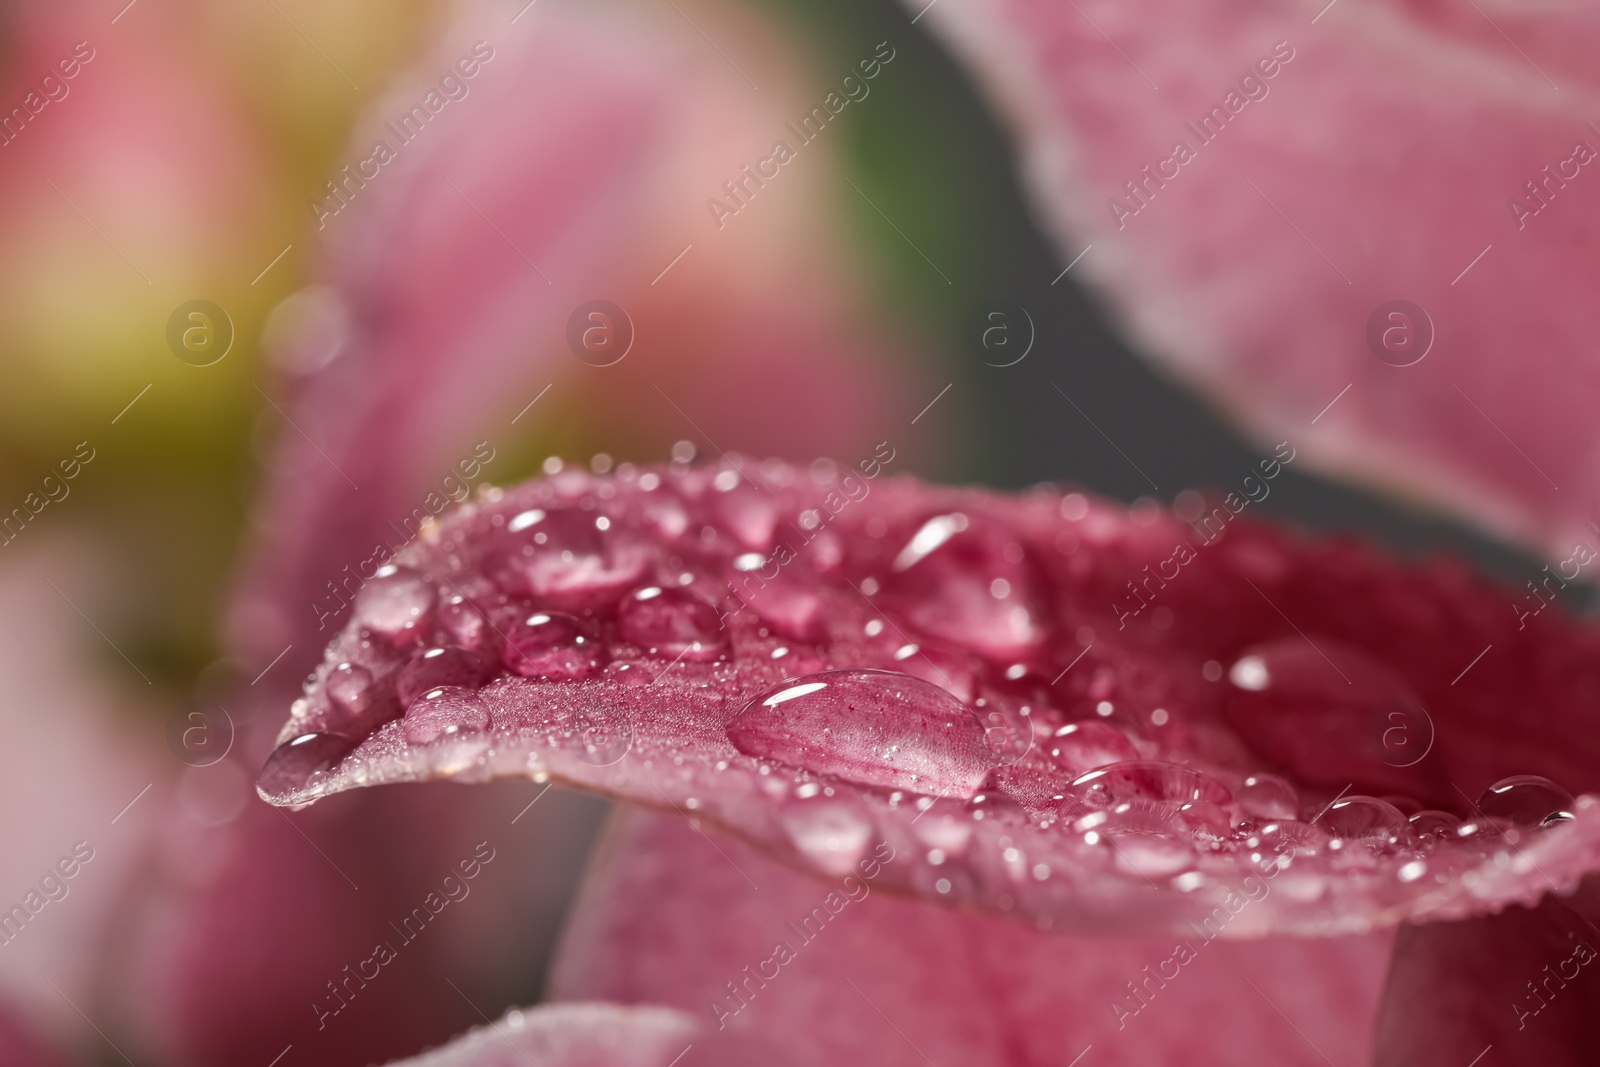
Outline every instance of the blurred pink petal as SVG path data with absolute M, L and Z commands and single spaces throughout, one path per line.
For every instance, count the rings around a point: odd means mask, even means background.
M 166 758 L 147 735 L 131 728 L 144 684 L 85 618 L 105 619 L 118 584 L 113 573 L 85 546 L 70 539 L 9 547 L 0 569 L 0 681 L 6 693 L 0 711 L 6 741 L 0 756 L 0 914 L 0 991 L 32 1028 L 66 1048 L 100 1041 L 79 1011 L 103 1018 L 105 946 L 119 935 L 129 888 L 141 875 L 159 805 L 170 789 Z
M 1408 566 L 1354 541 L 1308 541 L 1216 508 L 1207 533 L 1152 508 L 1129 511 L 1046 486 L 1021 496 L 926 486 L 865 459 L 849 474 L 730 459 L 729 465 L 570 472 L 487 495 L 451 514 L 377 579 L 296 704 L 258 785 L 273 803 L 296 805 L 360 786 L 434 778 L 548 777 L 708 819 L 797 868 L 839 876 L 878 842 L 909 858 L 883 874 L 885 888 L 1072 931 L 1172 933 L 1210 913 L 1242 878 L 1275 878 L 1276 891 L 1227 935 L 1360 933 L 1408 919 L 1473 916 L 1571 888 L 1600 862 L 1600 808 L 1536 774 L 1581 793 L 1595 789 L 1596 741 L 1579 725 L 1596 678 L 1598 632 L 1549 611 L 1520 631 L 1501 607 L 1509 594 L 1447 564 Z M 424 668 L 431 649 L 466 641 L 498 669 L 489 685 L 441 679 L 403 712 L 392 691 L 398 671 Z M 1463 649 L 1494 647 L 1460 688 Z M 1525 716 L 1531 678 L 1540 678 L 1540 717 Z M 819 626 L 787 634 L 798 604 Z M 1164 610 L 1162 623 L 1122 627 L 1129 616 Z
M 602 14 L 533 10 L 507 30 L 501 8 L 482 7 L 473 31 L 451 36 L 373 111 L 373 138 L 466 54 L 480 58 L 469 88 L 369 183 L 346 185 L 352 205 L 320 220 L 331 251 L 328 282 L 289 301 L 269 326 L 269 341 L 294 385 L 253 551 L 233 617 L 239 660 L 272 671 L 238 702 L 241 759 L 264 758 L 254 708 L 279 701 L 380 563 L 473 481 L 493 479 L 513 461 L 519 437 L 554 422 L 582 389 L 603 395 L 638 442 L 653 452 L 699 432 L 808 451 L 825 439 L 863 433 L 883 382 L 868 366 L 874 336 L 840 278 L 827 276 L 817 241 L 774 242 L 772 228 L 813 211 L 816 179 L 797 175 L 762 227 L 720 235 L 705 222 L 704 190 L 772 128 L 794 81 L 767 29 L 739 20 L 743 42 L 773 58 L 760 98 L 733 71 L 703 64 L 703 42 L 683 20 L 617 22 Z M 440 980 L 448 975 L 479 997 L 526 998 L 597 813 L 594 802 L 571 796 L 544 799 L 523 818 L 528 789 L 447 793 L 434 789 L 293 816 L 254 806 L 224 826 L 184 828 L 164 857 L 171 900 L 151 913 L 132 966 L 159 990 L 150 1041 L 179 1063 L 233 1063 L 266 1049 L 313 1041 L 324 1063 L 364 1063 L 436 1041 L 474 1018 Z M 474 842 L 486 839 L 506 856 L 451 918 L 472 927 L 406 952 L 332 1020 L 322 1018 L 346 980 Z M 566 321 L 578 304 L 601 295 L 626 304 L 640 332 L 636 347 L 618 367 L 588 367 L 566 349 Z M 700 247 L 651 288 L 688 233 Z M 755 381 L 764 391 L 750 404 L 722 403 Z M 828 355 L 803 368 L 791 358 L 796 348 Z M 373 140 L 363 132 L 352 150 L 366 155 Z
M 760 1033 L 811 1064 L 862 1062 L 898 1067 L 935 1063 L 1066 1064 L 1092 1046 L 1086 1062 L 1133 1065 L 1165 1063 L 1217 1067 L 1245 1062 L 1317 1067 L 1364 1062 L 1391 936 L 1210 942 L 1204 929 L 1166 937 L 1106 938 L 1042 934 L 1012 921 L 942 909 L 895 895 L 880 884 L 897 864 L 917 864 L 917 856 L 875 853 L 882 866 L 827 880 L 801 877 L 720 832 L 702 836 L 675 814 L 626 813 L 612 828 L 564 940 L 554 990 L 557 997 L 669 1004 L 736 1033 Z
M 984 1 L 929 5 L 928 19 L 980 77 L 1018 130 L 1029 185 L 1066 261 L 1084 255 L 1074 272 L 1104 287 L 1140 342 L 1264 442 L 1287 437 L 1322 471 L 1410 494 L 1565 560 L 1575 540 L 1591 543 L 1599 456 L 1590 427 L 1599 385 L 1586 357 L 1598 321 L 1587 257 L 1600 239 L 1600 181 L 1589 164 L 1600 147 L 1594 53 L 1600 25 L 1582 8 L 1521 10 L 1499 4 L 1147 3 Z M 1419 306 L 1427 318 L 1391 319 L 1383 306 L 1398 299 Z
M 54 1050 L 47 1048 L 33 1032 L 5 1005 L 0 1005 L 0 1062 L 10 1067 L 63 1067 L 66 1061 L 58 1056 Z
M 1596 1062 L 1600 1044 L 1593 1021 L 1600 1006 L 1592 971 L 1600 939 L 1593 920 L 1600 915 L 1600 894 L 1590 879 L 1574 897 L 1564 900 L 1549 896 L 1534 909 L 1512 908 L 1499 915 L 1466 921 L 1400 927 L 1377 1031 L 1375 1067 L 1397 1067 L 1421 1063 L 1468 1063 L 1491 1047 L 1502 1061 L 1566 1067 Z
M 659 1006 L 626 1007 L 601 1003 L 566 1003 L 510 1012 L 506 1017 L 459 1037 L 440 1049 L 396 1063 L 393 1067 L 498 1067 L 516 1062 L 531 1067 L 727 1067 L 755 1063 L 782 1067 L 791 1060 L 772 1045 L 736 1035 L 716 1034 L 700 1017 Z
M 470 51 L 475 33 L 486 35 L 494 57 L 482 63 L 464 100 L 451 104 L 367 184 L 348 183 L 349 205 L 320 223 L 332 253 L 328 284 L 285 310 L 278 347 L 282 365 L 300 371 L 281 453 L 260 516 L 261 547 L 234 615 L 239 639 L 264 660 L 289 643 L 325 638 L 362 578 L 473 480 L 505 480 L 519 443 L 571 423 L 569 412 L 604 411 L 606 448 L 661 456 L 675 440 L 807 456 L 844 442 L 867 449 L 898 374 L 892 340 L 854 295 L 831 229 L 815 224 L 832 158 L 823 144 L 733 224 L 718 230 L 704 204 L 759 146 L 765 152 L 800 105 L 799 75 L 769 28 L 726 11 L 727 45 L 758 55 L 766 66 L 759 95 L 728 64 L 706 61 L 706 42 L 677 14 L 534 8 L 506 31 L 487 7 L 416 71 L 430 80 Z M 568 349 L 568 321 L 581 305 L 600 298 L 619 304 L 634 324 L 634 347 L 613 367 L 587 366 Z M 378 108 L 356 147 L 394 136 L 384 125 L 428 86 L 404 81 Z

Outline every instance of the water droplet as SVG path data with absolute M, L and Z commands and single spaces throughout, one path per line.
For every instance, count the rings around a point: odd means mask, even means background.
M 1405 816 L 1391 804 L 1374 797 L 1357 795 L 1344 797 L 1334 802 L 1316 821 L 1334 840 L 1343 842 L 1345 847 L 1356 844 L 1363 845 L 1374 850 L 1380 850 L 1398 843 L 1404 838 L 1409 825 Z
M 715 518 L 745 549 L 764 553 L 771 547 L 778 516 L 776 505 L 770 496 L 747 485 L 739 486 L 740 478 L 736 471 L 724 471 L 723 475 L 731 476 L 734 485 L 726 491 L 720 491 L 709 499 L 708 506 Z
M 1432 847 L 1444 842 L 1455 840 L 1461 820 L 1452 814 L 1435 810 L 1424 810 L 1413 815 L 1408 819 L 1413 842 L 1420 847 Z
M 857 803 L 840 798 L 821 798 L 787 802 L 779 813 L 779 820 L 797 849 L 823 871 L 836 877 L 852 874 L 874 836 L 873 825 Z
M 1151 760 L 1137 760 L 1113 764 L 1081 775 L 1068 786 L 1061 807 L 1062 816 L 1083 823 L 1085 815 L 1105 815 L 1079 827 L 1113 833 L 1139 833 L 1164 835 L 1180 829 L 1205 832 L 1209 837 L 1226 835 L 1229 822 L 1220 807 L 1231 802 L 1231 794 L 1223 785 L 1203 773 L 1181 765 Z
M 532 510 L 520 513 L 509 522 L 485 561 L 486 573 L 504 592 L 539 599 L 570 608 L 605 603 L 639 582 L 649 563 L 648 551 L 640 542 L 608 522 L 609 529 L 599 529 L 594 514 L 580 509 Z
M 413 569 L 388 563 L 379 568 L 374 577 L 360 588 L 355 597 L 355 618 L 358 624 L 396 645 L 410 644 L 420 639 L 431 624 L 431 615 L 436 599 L 436 593 L 431 583 Z
M 565 732 L 565 747 L 582 761 L 593 766 L 610 766 L 622 760 L 631 750 L 633 742 L 633 723 L 626 710 L 603 703 L 597 704 L 585 703 L 574 712 Z
M 1278 862 L 1285 856 L 1314 855 L 1324 850 L 1329 842 L 1329 835 L 1318 826 L 1296 820 L 1279 820 L 1261 827 L 1256 836 L 1260 839 L 1262 851 L 1268 855 L 1267 863 Z
M 1138 760 L 1138 753 L 1128 736 L 1111 724 L 1089 720 L 1067 723 L 1057 730 L 1050 742 L 1048 753 L 1055 765 L 1075 775 L 1112 764 Z
M 820 595 L 816 589 L 780 571 L 769 579 L 755 573 L 745 573 L 730 577 L 729 584 L 738 598 L 777 634 L 797 641 L 820 643 L 826 640 L 828 632 Z
M 1478 800 L 1478 807 L 1485 816 L 1505 819 L 1520 826 L 1545 826 L 1574 820 L 1575 801 L 1572 795 L 1556 783 L 1546 778 L 1532 775 L 1519 775 L 1506 778 L 1491 786 Z
M 1042 594 L 1045 586 L 1037 564 L 1008 529 L 990 520 L 955 513 L 929 518 L 909 539 L 893 560 L 884 588 L 885 604 L 925 633 L 935 635 L 1008 663 L 1028 658 L 1044 642 L 1048 614 Z
M 899 673 L 873 670 L 841 670 L 805 675 L 759 696 L 727 724 L 728 737 L 741 752 L 867 785 L 968 798 L 979 788 L 991 764 L 982 725 L 973 711 L 934 685 Z
M 1114 850 L 1114 865 L 1127 873 L 1153 879 L 1175 875 L 1192 867 L 1197 859 L 1195 849 L 1186 841 L 1175 837 L 1123 834 L 1108 842 Z
M 1256 774 L 1246 778 L 1235 794 L 1241 810 L 1247 815 L 1262 819 L 1295 819 L 1299 814 L 1299 799 L 1293 787 L 1282 778 L 1268 774 Z
M 484 647 L 491 629 L 483 610 L 471 601 L 459 595 L 455 595 L 446 600 L 440 607 L 438 613 L 440 626 L 448 636 L 451 643 L 475 652 L 481 651 Z
M 281 799 L 306 787 L 314 775 L 330 770 L 355 747 L 356 742 L 349 738 L 333 734 L 310 733 L 299 736 L 277 747 L 267 759 L 258 778 L 258 789 L 270 799 Z
M 441 686 L 421 694 L 407 709 L 402 724 L 405 739 L 412 744 L 426 744 L 442 738 L 480 732 L 489 726 L 489 712 L 475 691 L 457 686 Z
M 363 738 L 384 723 L 398 716 L 402 709 L 388 685 L 376 682 L 368 668 L 344 661 L 329 670 L 323 683 L 331 706 L 329 715 L 313 720 L 317 732 L 337 733 L 356 740 Z
M 1433 743 L 1431 721 L 1402 676 L 1366 651 L 1316 634 L 1286 638 L 1250 648 L 1230 666 L 1223 688 L 1223 715 L 1247 745 L 1298 783 L 1338 790 L 1352 785 L 1360 793 L 1429 796 L 1441 792 L 1437 784 L 1438 761 L 1422 762 Z
M 458 646 L 443 646 L 428 649 L 413 657 L 396 677 L 396 692 L 400 705 L 407 708 L 424 692 L 443 686 L 457 686 L 475 690 L 485 679 L 487 673 L 484 662 L 474 653 Z
M 726 649 L 726 640 L 716 608 L 696 595 L 684 590 L 652 586 L 636 592 L 623 601 L 618 618 L 618 631 L 623 639 L 654 653 L 672 659 L 707 661 L 718 658 Z
M 608 659 L 602 644 L 587 634 L 581 622 L 573 616 L 555 612 L 539 612 L 515 624 L 507 632 L 503 647 L 503 659 L 509 669 L 519 675 L 555 681 L 577 680 L 589 677 L 598 672 Z

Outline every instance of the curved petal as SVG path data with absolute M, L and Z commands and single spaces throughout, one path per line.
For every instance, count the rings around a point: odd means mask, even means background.
M 690 1014 L 656 1006 L 626 1007 L 605 1003 L 565 1003 L 509 1012 L 503 1019 L 474 1030 L 433 1051 L 395 1063 L 395 1067 L 491 1067 L 514 1062 L 533 1067 L 727 1067 L 757 1062 L 781 1067 L 790 1060 L 767 1043 L 737 1036 L 716 1034 Z
M 914 858 L 880 853 L 875 864 L 829 880 L 801 877 L 720 833 L 693 830 L 680 816 L 621 811 L 566 933 L 554 980 L 556 997 L 669 1004 L 736 1033 L 762 1033 L 812 1065 L 866 1061 L 891 1067 L 970 1062 L 1036 1067 L 1083 1061 L 1110 1065 L 1180 1064 L 1211 1067 L 1247 1062 L 1317 1067 L 1365 1062 L 1390 938 L 1386 933 L 1335 939 L 1214 940 L 1215 924 L 1165 938 L 1049 937 L 988 916 L 951 912 L 874 891 L 891 869 Z
M 610 478 L 573 471 L 508 490 L 490 490 L 436 526 L 371 583 L 296 706 L 258 785 L 275 804 L 301 804 L 357 786 L 442 777 L 551 776 L 654 806 L 698 813 L 803 868 L 846 869 L 876 843 L 932 859 L 896 866 L 884 883 L 900 891 L 1075 928 L 1171 931 L 1211 911 L 1244 874 L 1278 878 L 1285 889 L 1227 934 L 1356 932 L 1410 918 L 1474 915 L 1571 886 L 1597 861 L 1600 807 L 1541 777 L 1593 790 L 1596 740 L 1578 725 L 1595 682 L 1597 633 L 1551 610 L 1518 622 L 1503 593 L 1448 564 L 1408 567 L 1355 542 L 1311 542 L 1235 516 L 1230 503 L 1188 525 L 1151 507 L 1130 512 L 1047 487 L 1016 498 L 880 476 L 891 448 L 844 476 L 824 465 L 803 473 L 778 463 L 620 470 Z M 1525 716 L 1529 678 L 1541 678 L 1540 718 Z
M 1399 928 L 1377 1029 L 1376 1067 L 1433 1062 L 1469 1062 L 1492 1048 L 1500 1062 L 1537 1063 L 1560 1067 L 1595 1062 L 1600 1046 L 1592 1021 L 1600 1004 L 1600 985 L 1593 968 L 1600 937 L 1593 920 L 1600 916 L 1600 888 L 1589 878 L 1570 901 L 1548 897 L 1535 908 L 1514 908 L 1493 917 Z
M 1238 3 L 1226 0 L 1197 4 L 987 0 L 933 7 L 927 19 L 981 76 L 1018 127 L 1031 188 L 1067 259 L 1094 245 L 1077 270 L 1106 288 L 1148 351 L 1204 390 L 1261 441 L 1291 435 L 1323 471 L 1405 491 L 1566 560 L 1576 539 L 1593 545 L 1594 476 L 1600 456 L 1589 428 L 1598 384 L 1586 354 L 1598 313 L 1585 294 L 1600 188 L 1587 161 L 1597 157 L 1600 85 L 1583 59 L 1600 41 L 1595 21 L 1581 12 L 1515 11 L 1502 5 Z

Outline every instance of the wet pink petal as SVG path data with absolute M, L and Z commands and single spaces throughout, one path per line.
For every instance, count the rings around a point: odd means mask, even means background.
M 1281 889 L 1228 934 L 1359 932 L 1407 919 L 1465 917 L 1570 888 L 1600 857 L 1596 738 L 1578 725 L 1600 675 L 1600 634 L 1550 609 L 1519 630 L 1504 592 L 1447 563 L 1407 566 L 1355 541 L 1311 541 L 1217 510 L 1199 527 L 1148 510 L 1134 514 L 1047 486 L 1019 496 L 924 486 L 912 480 L 732 459 L 724 466 L 621 467 L 612 477 L 573 472 L 480 496 L 400 555 L 403 567 L 474 605 L 496 629 L 543 612 L 551 598 L 576 615 L 541 652 L 590 656 L 582 673 L 526 676 L 507 668 L 471 696 L 487 718 L 421 744 L 397 721 L 375 728 L 337 712 L 327 681 L 355 662 L 385 691 L 404 666 L 387 641 L 354 619 L 331 645 L 262 772 L 261 793 L 277 804 L 299 804 L 358 786 L 434 778 L 551 777 L 717 823 L 795 867 L 835 873 L 883 844 L 908 858 L 884 874 L 883 887 L 1056 927 L 1150 933 L 1175 930 L 1211 909 L 1242 876 L 1272 871 Z M 640 590 L 683 590 L 654 623 L 726 649 L 709 661 L 629 637 L 630 592 L 611 576 L 624 555 Z M 824 631 L 806 642 L 777 631 L 738 591 L 781 579 L 815 599 Z M 717 503 L 734 490 L 764 493 L 778 518 L 766 553 L 749 551 Z M 520 580 L 529 567 L 547 568 L 551 590 L 539 595 Z M 945 609 L 981 591 L 993 602 L 967 614 Z M 511 551 L 525 566 L 511 573 L 495 563 Z M 419 634 L 412 658 L 442 634 Z
M 1589 429 L 1598 384 L 1585 357 L 1600 314 L 1588 293 L 1587 251 L 1600 239 L 1595 92 L 1600 25 L 1584 11 L 1443 4 L 1137 3 L 985 0 L 932 7 L 927 19 L 978 75 L 1017 128 L 1031 189 L 1075 274 L 1105 288 L 1143 346 L 1209 395 L 1262 441 L 1290 437 L 1323 471 L 1420 496 L 1565 561 L 1576 539 L 1590 545 L 1600 457 Z M 1421 307 L 1427 318 L 1390 319 L 1383 306 L 1399 299 Z
M 677 814 L 626 813 L 614 824 L 566 934 L 554 979 L 555 997 L 669 1004 L 734 1033 L 760 1033 L 812 1064 L 866 1062 L 892 1067 L 959 1064 L 1065 1065 L 1092 1046 L 1084 1061 L 1112 1065 L 1183 1064 L 1187 1067 L 1225 1067 L 1244 1062 L 1303 1067 L 1368 1063 L 1372 1023 L 1391 936 L 1233 941 L 1212 936 L 1249 918 L 1283 888 L 1253 877 L 1237 886 L 1236 909 L 1166 937 L 1045 936 L 994 917 L 942 910 L 883 891 L 896 866 L 918 864 L 918 857 L 881 848 L 826 880 L 803 877 L 711 829 L 704 838 Z
M 468 1033 L 435 1050 L 394 1063 L 392 1067 L 500 1067 L 514 1063 L 534 1067 L 733 1067 L 757 1062 L 782 1067 L 791 1060 L 770 1043 L 738 1035 L 719 1034 L 700 1017 L 666 1007 L 650 1006 L 631 1007 L 605 1003 L 564 1003 L 511 1011 L 503 1018 Z
M 1375 1067 L 1388 1067 L 1431 1062 L 1468 1062 L 1492 1046 L 1502 1062 L 1535 1063 L 1557 1067 L 1593 1063 L 1600 1054 L 1600 1038 L 1593 1024 L 1600 997 L 1594 973 L 1600 938 L 1593 921 L 1600 916 L 1600 896 L 1591 880 L 1570 900 L 1547 898 L 1534 909 L 1512 908 L 1499 915 L 1466 921 L 1401 927 L 1396 936 L 1394 958 L 1377 1027 Z

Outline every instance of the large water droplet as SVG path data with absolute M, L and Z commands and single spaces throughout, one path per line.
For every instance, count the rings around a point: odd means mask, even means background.
M 816 643 L 825 641 L 828 633 L 819 591 L 804 582 L 781 571 L 774 572 L 772 564 L 766 563 L 753 570 L 731 574 L 727 581 L 740 601 L 752 611 L 776 633 L 793 640 Z
M 1485 816 L 1504 819 L 1521 826 L 1546 826 L 1573 820 L 1575 803 L 1572 795 L 1555 782 L 1543 777 L 1531 775 L 1518 775 L 1503 779 L 1486 790 L 1478 800 L 1478 807 Z
M 402 709 L 388 684 L 375 681 L 370 671 L 361 665 L 343 662 L 330 669 L 325 677 L 324 688 L 331 706 L 328 715 L 313 721 L 315 731 L 340 734 L 359 741 L 382 724 L 398 716 Z
M 1247 815 L 1261 819 L 1296 819 L 1299 814 L 1299 799 L 1293 787 L 1282 778 L 1268 774 L 1257 774 L 1246 777 L 1235 794 L 1241 810 Z
M 472 652 L 456 646 L 443 646 L 428 649 L 414 656 L 399 673 L 396 680 L 396 692 L 401 706 L 409 708 L 414 700 L 424 692 L 443 686 L 456 686 L 475 689 L 484 681 L 488 673 L 482 660 Z
M 482 651 L 487 643 L 491 630 L 487 617 L 480 607 L 463 596 L 455 595 L 446 600 L 438 609 L 439 624 L 449 637 L 451 643 L 474 652 Z
M 855 873 L 857 864 L 864 854 L 874 835 L 873 824 L 857 802 L 841 798 L 815 797 L 807 800 L 793 800 L 785 804 L 779 814 L 779 820 L 796 848 L 824 872 L 837 877 Z
M 934 685 L 899 673 L 873 670 L 839 670 L 806 675 L 760 695 L 726 725 L 729 738 L 741 752 L 867 785 L 968 798 L 978 789 L 990 767 L 983 726 L 971 710 Z
M 1043 582 L 1037 563 L 1009 530 L 994 521 L 953 512 L 927 519 L 896 555 L 883 587 L 883 604 L 921 630 L 1008 663 L 1024 659 L 1039 648 L 1046 635 L 1048 617 Z
M 1408 820 L 1412 839 L 1419 847 L 1430 848 L 1456 839 L 1456 832 L 1461 823 L 1460 819 L 1450 813 L 1434 810 L 1425 810 L 1412 815 Z
M 582 623 L 576 617 L 556 612 L 538 612 L 510 626 L 505 638 L 502 653 L 506 667 L 518 675 L 556 681 L 578 680 L 592 676 L 604 666 L 608 656 L 604 646 L 587 633 Z
M 1061 808 L 1063 818 L 1076 820 L 1080 828 L 1125 833 L 1169 834 L 1177 830 L 1197 831 L 1220 837 L 1228 832 L 1228 820 L 1220 807 L 1231 802 L 1231 793 L 1220 783 L 1193 768 L 1160 761 L 1138 760 L 1109 765 L 1079 776 L 1068 786 Z M 1104 818 L 1085 818 L 1099 814 Z
M 1385 849 L 1401 842 L 1406 837 L 1409 827 L 1408 818 L 1391 804 L 1374 797 L 1357 795 L 1344 797 L 1335 801 L 1316 821 L 1335 841 L 1342 842 L 1345 848 L 1354 845 L 1363 845 L 1375 851 Z
M 1223 708 L 1225 718 L 1247 745 L 1298 782 L 1338 790 L 1354 785 L 1356 791 L 1375 794 L 1399 793 L 1442 801 L 1450 789 L 1439 781 L 1440 760 L 1425 758 L 1432 744 L 1431 720 L 1401 676 L 1365 651 L 1319 635 L 1289 637 L 1248 649 L 1228 669 Z
M 269 798 L 280 799 L 306 787 L 314 775 L 330 770 L 355 747 L 356 742 L 350 738 L 332 734 L 308 733 L 299 736 L 277 747 L 267 759 L 258 778 L 258 789 Z
M 770 496 L 742 482 L 741 477 L 732 489 L 712 493 L 707 500 L 709 509 L 721 525 L 730 532 L 742 547 L 750 551 L 765 552 L 771 547 L 778 517 L 776 505 Z
M 717 609 L 701 598 L 685 590 L 652 586 L 638 591 L 623 601 L 618 615 L 618 632 L 623 639 L 654 653 L 672 659 L 707 661 L 718 658 L 726 649 L 726 636 L 722 629 Z
M 431 625 L 431 615 L 436 599 L 435 589 L 421 574 L 411 568 L 389 564 L 379 568 L 374 577 L 360 588 L 355 598 L 355 620 L 359 625 L 397 645 L 411 644 L 420 639 Z
M 610 600 L 641 580 L 650 560 L 645 547 L 606 517 L 576 509 L 554 510 L 531 509 L 510 518 L 485 562 L 487 575 L 504 591 L 569 607 L 589 606 Z
M 1137 760 L 1138 754 L 1129 737 L 1111 724 L 1090 720 L 1067 723 L 1058 729 L 1050 740 L 1048 754 L 1056 765 L 1075 775 L 1109 765 Z
M 480 732 L 489 725 L 490 715 L 476 691 L 457 686 L 442 686 L 423 693 L 407 708 L 402 724 L 405 739 L 411 744 L 426 744 L 441 738 Z

